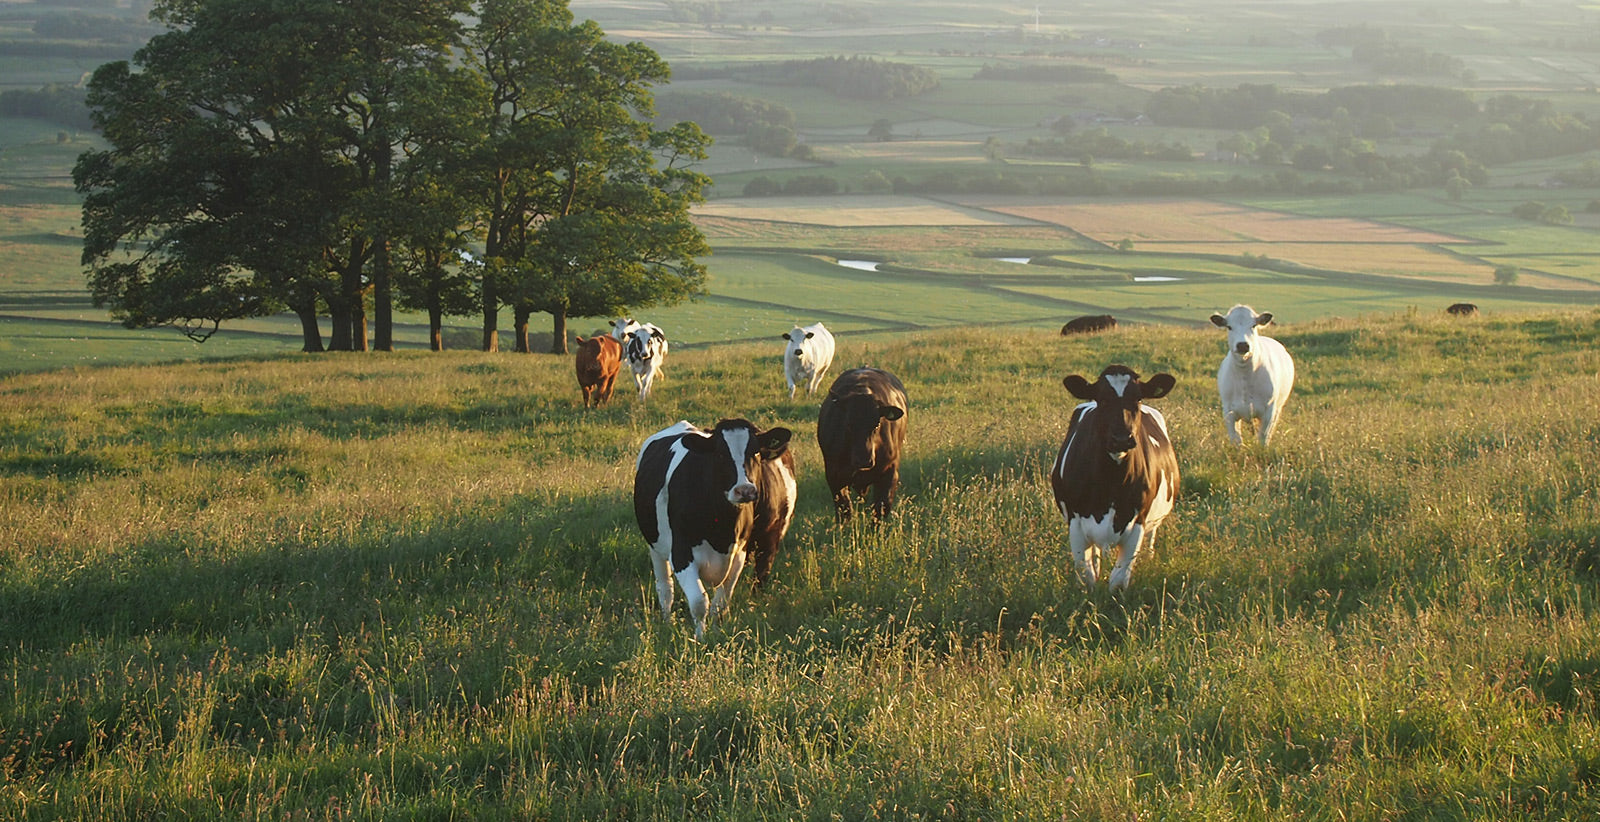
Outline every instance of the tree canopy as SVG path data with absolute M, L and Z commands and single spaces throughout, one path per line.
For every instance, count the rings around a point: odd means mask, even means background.
M 129 326 L 177 325 L 198 338 L 224 321 L 290 310 L 300 315 L 307 350 L 323 349 L 318 317 L 332 317 L 331 349 L 369 348 L 366 319 L 373 317 L 372 348 L 391 349 L 394 306 L 428 312 L 437 349 L 441 316 L 482 309 L 486 350 L 496 348 L 495 318 L 503 305 L 519 315 L 518 348 L 526 351 L 526 314 L 545 311 L 555 317 L 557 351 L 564 351 L 566 316 L 595 316 L 687 298 L 703 291 L 704 269 L 694 259 L 709 250 L 687 216 L 709 179 L 690 170 L 710 141 L 694 125 L 652 126 L 652 86 L 670 76 L 666 64 L 642 44 L 613 44 L 593 22 L 575 24 L 564 0 L 362 0 L 312 4 L 283 0 L 163 0 L 154 15 L 171 27 L 126 61 L 102 65 L 89 84 L 89 107 L 110 148 L 84 154 L 73 173 L 84 202 L 85 254 L 93 297 Z

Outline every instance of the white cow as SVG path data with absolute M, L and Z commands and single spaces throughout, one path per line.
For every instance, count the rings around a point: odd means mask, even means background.
M 641 400 L 648 400 L 653 382 L 661 373 L 669 347 L 665 334 L 660 328 L 651 323 L 635 324 L 624 341 L 624 355 L 634 374 Z
M 1263 447 L 1267 444 L 1279 420 L 1293 385 L 1295 374 L 1294 363 L 1284 346 L 1274 339 L 1258 334 L 1257 328 L 1272 322 L 1272 313 L 1258 314 L 1247 305 L 1236 305 L 1225 315 L 1213 314 L 1210 321 L 1228 331 L 1227 353 L 1219 369 L 1217 379 L 1222 408 L 1224 429 L 1233 444 L 1241 444 L 1240 422 L 1254 418 L 1259 420 L 1259 440 Z
M 797 386 L 801 383 L 805 384 L 807 394 L 814 394 L 831 365 L 835 350 L 834 338 L 821 322 L 805 327 L 796 326 L 792 331 L 782 335 L 785 340 L 784 369 L 791 400 L 795 395 Z
M 611 335 L 619 344 L 626 345 L 628 337 L 641 325 L 631 318 L 621 318 L 613 321 L 613 327 Z

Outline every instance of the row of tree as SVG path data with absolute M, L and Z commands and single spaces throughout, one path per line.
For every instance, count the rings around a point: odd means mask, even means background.
M 331 350 L 391 349 L 396 309 L 426 311 L 437 350 L 444 315 L 480 313 L 485 351 L 497 349 L 499 311 L 513 309 L 517 350 L 527 350 L 527 323 L 534 312 L 552 315 L 554 351 L 565 352 L 567 317 L 598 316 L 680 300 L 704 291 L 705 270 L 695 259 L 710 250 L 688 216 L 710 179 L 692 169 L 711 141 L 694 124 L 652 125 L 653 87 L 670 76 L 667 64 L 644 45 L 610 43 L 593 22 L 575 23 L 565 0 L 357 0 L 310 4 L 287 0 L 159 0 L 153 15 L 170 27 L 128 61 L 103 65 L 89 83 L 88 105 L 110 148 L 82 155 L 73 174 L 84 200 L 85 254 L 92 295 L 130 327 L 176 324 L 201 339 L 226 321 L 290 310 L 300 317 L 306 350 L 324 350 L 320 316 L 331 316 Z
M 16 89 L 0 92 L 0 116 L 40 118 L 75 129 L 86 130 L 94 127 L 85 104 L 86 92 L 82 87 L 63 84 L 50 84 L 36 90 Z

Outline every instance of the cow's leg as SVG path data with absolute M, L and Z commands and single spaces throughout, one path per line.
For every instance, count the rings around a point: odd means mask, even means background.
M 700 577 L 700 570 L 697 565 L 692 564 L 676 574 L 678 583 L 682 590 L 695 627 L 696 639 L 702 638 L 704 632 L 708 614 L 708 604 L 705 590 Z
M 830 478 L 829 483 L 836 512 L 836 519 L 840 522 L 848 522 L 852 516 L 852 502 L 850 496 L 851 492 L 847 482 L 836 482 Z
M 824 367 L 814 372 L 807 386 L 807 394 L 813 394 L 816 392 L 824 378 L 828 367 Z
M 1121 548 L 1118 560 L 1110 575 L 1109 586 L 1113 592 L 1125 589 L 1131 581 L 1132 571 L 1142 545 L 1153 542 L 1154 529 L 1147 531 L 1144 526 L 1132 522 L 1119 543 Z
M 754 576 L 752 583 L 755 588 L 763 587 L 769 575 L 777 553 L 780 536 L 766 531 L 758 531 L 752 539 L 747 558 Z
M 726 577 L 716 588 L 707 618 L 718 617 L 728 605 L 741 575 L 745 560 L 746 551 L 737 547 L 729 557 Z
M 1085 587 L 1091 588 L 1097 583 L 1099 571 L 1099 547 L 1091 543 L 1085 530 L 1083 517 L 1070 517 L 1069 522 L 1069 542 L 1074 564 Z
M 1242 445 L 1242 440 L 1239 429 L 1240 419 L 1240 415 L 1233 411 L 1225 409 L 1223 415 L 1223 427 L 1231 443 L 1235 445 Z
M 886 517 L 892 510 L 895 492 L 898 484 L 898 469 L 887 473 L 874 484 L 873 497 L 873 506 L 874 516 L 879 519 Z
M 1259 441 L 1262 446 L 1266 446 L 1272 434 L 1278 419 L 1278 410 L 1275 405 L 1269 404 L 1263 408 L 1260 418 L 1259 427 Z
M 615 374 L 603 377 L 599 385 L 598 393 L 597 406 L 607 404 L 611 398 L 614 387 L 615 378 Z
M 674 594 L 674 585 L 669 558 L 659 555 L 652 549 L 652 566 L 654 571 L 658 601 L 664 617 L 670 620 Z

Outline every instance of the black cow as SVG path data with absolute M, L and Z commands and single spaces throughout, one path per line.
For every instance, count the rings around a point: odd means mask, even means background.
M 1111 315 L 1087 315 L 1074 318 L 1065 324 L 1060 331 L 1062 336 L 1077 334 L 1098 332 L 1112 329 L 1117 326 L 1117 320 Z
M 1167 396 L 1176 382 L 1170 374 L 1160 373 L 1143 383 L 1136 372 L 1122 365 L 1110 365 L 1093 384 L 1077 374 L 1065 378 L 1063 384 L 1077 398 L 1086 401 L 1075 408 L 1062 449 L 1051 471 L 1052 490 L 1061 514 L 1067 520 L 1074 563 L 1086 586 L 1093 586 L 1098 579 L 1101 548 L 1120 547 L 1120 556 L 1109 577 L 1112 591 L 1127 587 L 1139 549 L 1152 542 L 1162 520 L 1172 511 L 1179 482 L 1178 462 L 1162 414 L 1141 402 Z
M 907 396 L 900 380 L 889 372 L 874 368 L 856 368 L 843 373 L 833 382 L 819 412 L 817 435 L 827 478 L 839 520 L 848 520 L 852 514 L 851 492 L 864 495 L 869 485 L 874 489 L 872 505 L 875 517 L 882 518 L 891 512 L 898 481 L 898 467 L 906 431 Z
M 780 427 L 762 431 L 745 419 L 725 419 L 706 432 L 683 420 L 647 438 L 637 460 L 633 503 L 639 528 L 649 545 L 662 615 L 670 618 L 676 577 L 693 618 L 697 638 L 703 635 L 707 622 L 727 605 L 742 571 L 748 550 L 755 565 L 758 584 L 764 580 L 792 518 L 796 494 L 793 457 L 789 450 L 791 430 Z M 708 608 L 706 593 L 707 586 L 716 593 Z
M 1459 316 L 1472 316 L 1477 314 L 1479 309 L 1477 305 L 1470 303 L 1456 303 L 1447 307 L 1447 312 L 1452 315 Z

